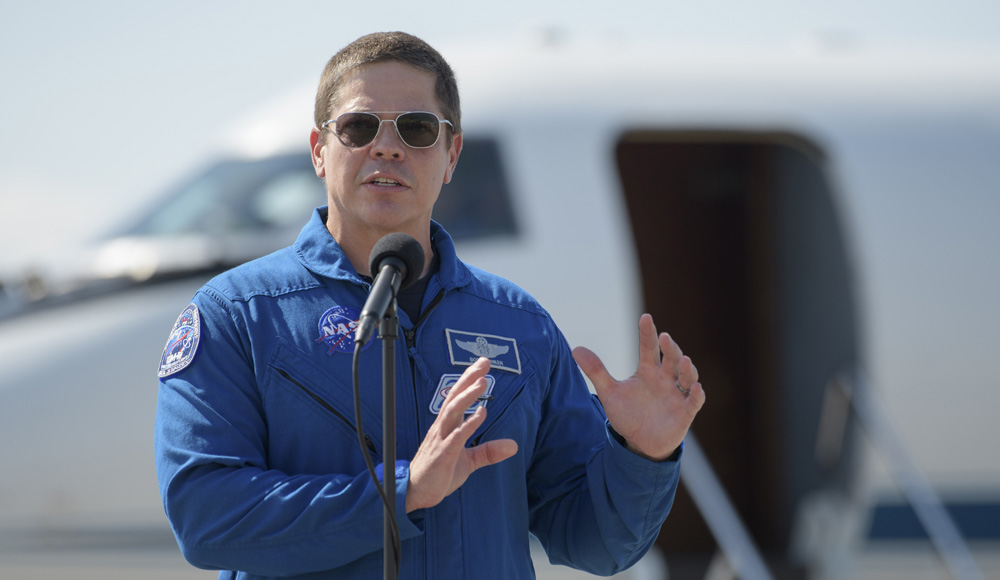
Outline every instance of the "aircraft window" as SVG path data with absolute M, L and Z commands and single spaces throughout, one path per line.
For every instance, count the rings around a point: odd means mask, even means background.
M 310 163 L 304 170 L 289 171 L 278 175 L 264 184 L 255 194 L 250 210 L 256 221 L 266 227 L 274 228 L 301 227 L 314 208 L 325 203 L 326 198 L 322 182 L 316 175 Z
M 307 151 L 297 153 L 252 160 L 225 160 L 217 163 L 170 192 L 135 225 L 120 234 L 131 235 L 223 234 L 230 232 L 292 227 L 299 228 L 306 223 L 313 208 L 327 204 L 322 181 L 316 177 Z M 470 138 L 465 140 L 459 164 L 451 183 L 444 186 L 434 211 L 433 218 L 443 225 L 457 241 L 517 233 L 514 213 L 497 142 L 492 139 Z
M 209 172 L 181 190 L 180 195 L 169 197 L 166 205 L 152 212 L 136 227 L 126 233 L 133 235 L 155 235 L 192 233 L 205 229 L 205 216 L 216 214 L 218 201 L 216 193 L 225 180 L 223 171 L 215 170 Z
M 465 138 L 458 165 L 451 182 L 443 187 L 433 213 L 433 219 L 442 224 L 455 240 L 469 240 L 517 233 L 515 214 L 498 143 L 494 138 Z
M 325 203 L 322 186 L 313 171 L 308 153 L 277 156 L 258 160 L 225 160 L 218 162 L 193 178 L 172 190 L 137 223 L 123 233 L 127 235 L 172 235 L 190 233 L 222 233 L 279 226 L 285 218 L 284 214 L 264 220 L 259 213 L 257 202 L 277 204 L 275 200 L 260 202 L 265 198 L 280 194 L 282 188 L 289 199 L 300 200 L 310 194 L 304 191 L 296 193 L 286 190 L 292 186 L 285 178 L 298 182 L 301 187 L 307 187 L 308 182 L 302 178 L 303 173 L 311 176 L 313 201 L 310 205 L 314 207 Z M 310 213 L 304 212 L 298 218 L 299 223 L 305 223 Z M 291 202 L 282 211 L 292 211 Z

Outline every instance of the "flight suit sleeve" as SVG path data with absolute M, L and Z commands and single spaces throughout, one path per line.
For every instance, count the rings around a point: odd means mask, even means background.
M 652 462 L 626 449 L 607 421 L 597 396 L 593 396 L 560 333 L 551 353 L 554 363 L 550 377 L 550 389 L 546 399 L 536 455 L 529 473 L 530 519 L 531 529 L 545 549 L 550 561 L 602 575 L 612 575 L 629 567 L 639 560 L 653 544 L 672 505 L 679 480 L 680 450 L 666 462 Z

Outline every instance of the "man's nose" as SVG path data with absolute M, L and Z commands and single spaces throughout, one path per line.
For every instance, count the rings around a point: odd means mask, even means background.
M 371 146 L 371 155 L 381 158 L 388 157 L 395 159 L 402 159 L 405 155 L 405 145 L 401 140 L 396 129 L 394 120 L 389 119 L 382 119 L 380 125 L 379 129 Z

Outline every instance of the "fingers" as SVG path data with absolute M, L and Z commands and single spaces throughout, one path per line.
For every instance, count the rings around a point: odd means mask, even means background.
M 670 335 L 666 333 L 659 334 L 659 348 L 663 354 L 662 361 L 662 365 L 666 367 L 669 372 L 676 376 L 679 374 L 680 370 L 679 366 L 684 355 L 678 344 L 674 341 Z
M 450 430 L 456 428 L 465 418 L 466 411 L 483 395 L 488 387 L 485 377 L 490 367 L 489 358 L 480 358 L 467 369 L 447 394 L 438 419 L 447 422 Z
M 680 360 L 678 376 L 680 381 L 684 386 L 688 386 L 698 381 L 699 377 L 698 371 L 690 358 L 684 355 Z
M 490 441 L 470 448 L 466 447 L 469 439 L 482 425 L 488 414 L 484 406 L 477 407 L 474 413 L 467 414 L 468 409 L 489 389 L 486 375 L 490 367 L 488 359 L 481 358 L 467 369 L 447 394 L 443 405 L 437 417 L 430 427 L 410 464 L 410 481 L 406 499 L 407 512 L 436 505 L 445 497 L 463 484 L 471 473 L 478 469 L 507 459 L 517 453 L 518 447 L 516 442 L 509 439 Z
M 679 377 L 681 364 L 684 357 L 680 348 L 667 333 L 658 334 L 651 315 L 643 314 L 639 321 L 639 369 L 652 367 L 659 372 L 660 368 L 675 379 Z M 578 347 L 573 350 L 573 357 L 594 386 L 599 396 L 608 389 L 613 389 L 617 382 L 610 374 L 603 363 L 597 355 L 585 347 Z
M 456 422 L 449 437 L 464 446 L 467 441 L 484 422 L 487 415 L 486 407 L 481 406 L 470 416 L 466 417 L 466 412 L 487 390 L 488 384 L 485 378 L 490 368 L 489 358 L 482 357 L 466 370 L 446 398 L 441 414 L 447 414 L 450 421 Z M 468 450 L 472 464 L 472 471 L 501 462 L 515 455 L 518 449 L 517 443 L 511 439 L 502 439 L 488 442 Z
M 657 339 L 657 331 L 651 315 L 647 314 L 643 314 L 640 318 L 639 323 L 639 364 L 654 365 L 659 365 L 661 360 L 661 349 Z
M 657 338 L 657 347 L 662 356 L 660 363 L 666 373 L 674 378 L 678 391 L 686 397 L 690 396 L 692 392 L 698 391 L 699 406 L 704 403 L 705 395 L 699 380 L 699 373 L 692 360 L 684 354 L 679 346 L 668 333 L 660 333 Z M 643 340 L 648 340 L 650 329 L 655 334 L 655 326 L 652 326 L 652 318 L 647 314 L 640 318 L 640 358 L 644 352 L 648 355 L 652 350 Z M 646 317 L 650 317 L 646 326 Z
M 480 357 L 464 371 L 460 379 L 456 384 L 455 388 L 461 390 L 460 385 L 470 382 L 475 382 L 478 378 L 485 377 L 490 368 L 490 362 L 488 358 Z
M 695 414 L 699 411 L 706 401 L 706 394 L 699 380 L 699 374 L 697 369 L 689 357 L 684 356 L 679 366 L 679 375 L 677 381 L 678 388 L 693 405 L 692 409 Z
M 651 314 L 644 314 L 640 317 L 639 326 L 639 363 L 649 365 L 666 366 L 668 371 L 672 372 L 675 376 L 679 374 L 679 367 L 683 354 L 679 346 L 667 332 L 658 334 Z

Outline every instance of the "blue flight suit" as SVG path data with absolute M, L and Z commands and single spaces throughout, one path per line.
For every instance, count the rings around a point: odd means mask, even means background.
M 607 576 L 635 563 L 650 548 L 670 508 L 678 482 L 680 449 L 668 462 L 654 463 L 629 452 L 612 430 L 551 317 L 531 296 L 510 282 L 462 263 L 446 230 L 432 222 L 433 243 L 441 266 L 428 281 L 418 321 L 399 311 L 401 331 L 396 350 L 397 518 L 402 540 L 401 579 L 533 579 L 528 532 L 538 538 L 552 561 Z M 185 558 L 196 566 L 223 570 L 219 578 L 382 578 L 383 505 L 366 469 L 355 428 L 351 365 L 354 326 L 370 289 L 325 227 L 326 208 L 319 208 L 292 246 L 228 271 L 205 284 L 179 318 L 163 354 L 155 434 L 157 472 L 165 509 Z M 520 447 L 515 457 L 474 472 L 464 485 L 433 508 L 405 514 L 409 462 L 433 422 L 448 387 L 479 355 L 491 358 L 488 416 L 469 444 L 501 438 L 513 438 Z M 362 423 L 367 435 L 365 443 L 382 474 L 381 347 L 374 338 L 362 351 L 360 361 Z

